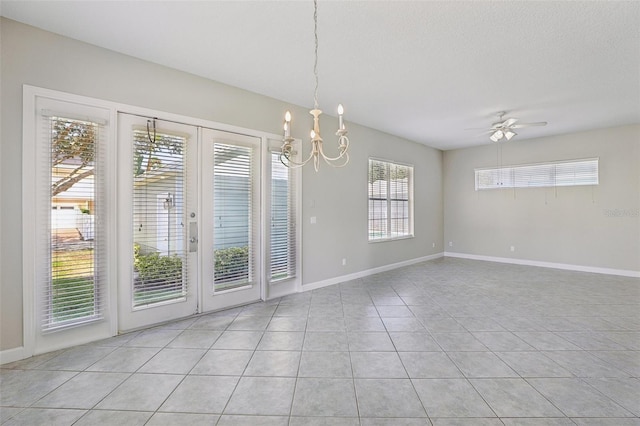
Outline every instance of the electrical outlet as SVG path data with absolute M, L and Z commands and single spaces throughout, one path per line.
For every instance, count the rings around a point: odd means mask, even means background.
M 432 243 L 432 247 L 435 248 L 436 247 L 436 243 Z
M 344 258 L 342 260 L 342 266 L 346 266 L 347 262 L 347 260 L 348 259 Z
M 311 224 L 315 224 L 317 223 L 316 218 L 315 216 L 311 217 L 310 218 L 310 222 Z
M 515 251 L 515 246 L 510 246 L 510 251 L 513 252 Z
M 453 246 L 453 242 L 451 240 L 449 243 L 449 247 L 452 247 Z

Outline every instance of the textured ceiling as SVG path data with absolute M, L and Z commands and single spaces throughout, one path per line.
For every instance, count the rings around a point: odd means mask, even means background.
M 490 143 L 487 137 L 466 128 L 489 127 L 500 110 L 525 122 L 548 121 L 548 126 L 520 129 L 517 139 L 523 139 L 640 122 L 640 2 L 596 1 L 319 1 L 319 106 L 329 113 L 341 101 L 346 107 L 345 119 L 444 150 Z M 313 1 L 2 1 L 0 12 L 3 16 L 76 39 L 303 106 L 313 107 Z

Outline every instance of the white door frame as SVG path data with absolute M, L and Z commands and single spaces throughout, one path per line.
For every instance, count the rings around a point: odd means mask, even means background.
M 22 225 L 23 257 L 23 346 L 10 354 L 13 361 L 37 354 L 81 344 L 109 337 L 116 333 L 116 317 L 112 303 L 115 293 L 115 282 L 116 264 L 108 259 L 115 259 L 115 241 L 106 237 L 105 255 L 107 259 L 104 275 L 106 282 L 104 289 L 104 306 L 102 319 L 52 332 L 42 333 L 38 319 L 41 304 L 38 298 L 40 291 L 36 286 L 44 266 L 37 261 L 43 257 L 38 255 L 42 236 L 38 231 L 42 226 L 42 219 L 51 216 L 51 206 L 43 205 L 38 195 L 42 189 L 40 180 L 36 175 L 43 171 L 37 168 L 42 164 L 39 160 L 40 141 L 43 136 L 39 125 L 41 112 L 36 108 L 47 108 L 47 105 L 66 104 L 65 111 L 56 112 L 87 115 L 87 110 L 102 110 L 106 119 L 104 143 L 104 163 L 102 169 L 104 177 L 104 199 L 112 198 L 115 186 L 115 128 L 116 116 L 113 104 L 100 100 L 31 86 L 23 85 L 23 114 L 22 203 L 23 221 Z M 107 236 L 115 235 L 115 222 L 116 208 L 115 203 L 104 205 L 103 227 Z M 66 110 L 67 107 L 75 110 L 76 105 L 77 111 Z

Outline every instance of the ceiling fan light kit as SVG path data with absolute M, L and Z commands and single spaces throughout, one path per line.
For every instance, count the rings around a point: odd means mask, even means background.
M 509 141 L 518 134 L 513 130 L 515 129 L 536 126 L 545 126 L 548 122 L 522 123 L 516 124 L 519 119 L 517 118 L 508 118 L 504 121 L 503 118 L 506 112 L 498 112 L 499 121 L 493 123 L 491 129 L 487 131 L 490 134 L 489 139 L 493 142 L 498 142 L 504 138 Z

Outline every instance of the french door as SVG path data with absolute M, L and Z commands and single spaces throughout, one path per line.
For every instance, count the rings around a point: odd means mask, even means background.
M 202 153 L 200 157 L 202 174 L 201 206 L 203 214 L 201 218 L 201 296 L 203 312 L 211 311 L 255 301 L 261 298 L 262 269 L 260 251 L 261 244 L 260 173 L 260 138 L 209 129 L 202 129 Z
M 178 123 L 120 113 L 118 117 L 119 143 L 119 232 L 118 329 L 122 332 L 196 314 L 251 302 L 261 298 L 260 247 L 261 236 L 260 197 L 260 138 L 219 131 Z
M 11 354 L 16 359 L 106 338 L 120 332 L 142 328 L 175 319 L 293 293 L 301 289 L 300 243 L 300 170 L 288 169 L 280 163 L 279 136 L 168 113 L 164 120 L 154 119 L 154 111 L 25 85 L 23 103 L 23 275 L 24 349 Z M 137 111 L 137 115 L 124 113 L 120 110 Z

